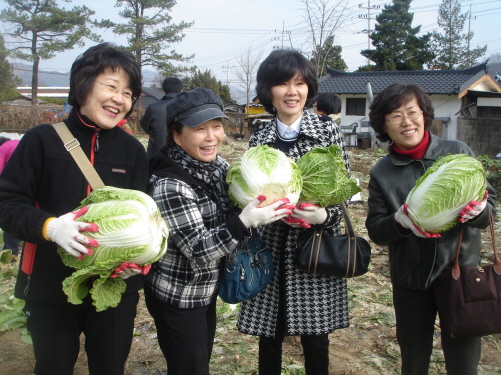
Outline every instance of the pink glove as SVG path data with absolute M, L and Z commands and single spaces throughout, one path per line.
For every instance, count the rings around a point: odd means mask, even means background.
M 467 204 L 460 213 L 459 216 L 458 222 L 461 223 L 474 218 L 480 214 L 485 208 L 487 204 L 488 192 L 486 189 L 483 198 L 481 202 L 475 201 L 474 200 Z
M 296 218 L 294 218 L 290 215 L 287 216 L 281 219 L 283 221 L 289 225 L 296 228 L 309 228 L 312 226 L 303 220 Z
M 96 240 L 80 234 L 80 231 L 96 232 L 100 231 L 97 225 L 93 223 L 77 222 L 76 219 L 83 215 L 88 211 L 88 207 L 84 207 L 74 212 L 71 212 L 49 221 L 47 228 L 47 237 L 52 241 L 56 243 L 67 252 L 81 260 L 85 254 L 89 256 L 93 254 L 93 250 L 83 245 L 94 247 L 98 246 L 98 242 Z
M 292 218 L 301 220 L 306 223 L 310 225 L 323 224 L 327 218 L 327 213 L 325 208 L 313 204 L 307 203 L 300 203 L 296 208 L 291 215 Z
M 438 238 L 442 236 L 437 233 L 431 233 L 424 231 L 415 224 L 409 217 L 407 212 L 408 210 L 408 204 L 406 203 L 399 208 L 399 210 L 395 213 L 394 220 L 398 223 L 403 227 L 409 229 L 417 236 L 423 238 Z
M 145 266 L 138 266 L 137 264 L 133 263 L 122 263 L 122 265 L 115 270 L 110 276 L 112 278 L 120 277 L 125 280 L 126 279 L 132 276 L 135 276 L 141 274 L 146 275 L 149 271 L 151 267 L 151 265 L 150 264 Z

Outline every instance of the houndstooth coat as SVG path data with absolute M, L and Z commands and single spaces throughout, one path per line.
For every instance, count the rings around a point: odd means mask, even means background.
M 272 253 L 275 275 L 265 289 L 252 299 L 242 301 L 237 326 L 242 333 L 270 337 L 274 337 L 277 318 L 279 297 L 279 274 L 285 271 L 286 335 L 315 335 L 329 333 L 336 329 L 349 327 L 346 278 L 316 275 L 300 271 L 294 264 L 294 252 L 298 234 L 305 229 L 291 227 L 280 220 L 259 228 L 261 237 Z M 300 131 L 296 144 L 287 155 L 296 160 L 310 150 L 317 147 L 327 147 L 333 143 L 342 147 L 345 164 L 349 172 L 348 155 L 338 126 L 330 121 L 322 122 L 317 115 L 304 110 Z M 248 146 L 267 145 L 276 148 L 276 118 L 267 125 L 253 133 Z M 327 208 L 328 218 L 325 224 L 331 233 L 341 234 L 340 222 L 341 212 L 337 204 Z M 280 264 L 285 264 L 284 269 L 279 269 Z M 280 256 L 286 257 L 281 263 Z

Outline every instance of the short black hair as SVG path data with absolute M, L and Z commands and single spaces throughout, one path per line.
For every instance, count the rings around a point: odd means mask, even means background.
M 183 83 L 179 78 L 175 77 L 168 77 L 164 79 L 162 84 L 162 88 L 165 94 L 172 93 L 177 93 L 182 91 L 183 89 Z
M 317 74 L 314 65 L 299 52 L 292 50 L 274 50 L 261 64 L 257 73 L 257 82 L 256 91 L 260 102 L 269 113 L 274 113 L 274 109 L 272 102 L 271 88 L 288 81 L 297 75 L 301 76 L 308 87 L 307 101 L 313 99 L 316 95 L 318 88 Z
M 415 98 L 423 114 L 425 130 L 430 129 L 434 115 L 434 109 L 431 102 L 422 86 L 415 84 L 411 84 L 404 82 L 395 82 L 377 94 L 370 106 L 369 118 L 371 126 L 375 130 L 377 138 L 383 142 L 392 141 L 386 132 L 385 121 L 385 116 L 391 113 L 403 105 Z
M 85 104 L 93 87 L 95 79 L 99 74 L 103 73 L 106 68 L 110 68 L 114 72 L 121 68 L 129 75 L 130 81 L 130 87 L 133 97 L 139 97 L 142 91 L 141 78 L 141 69 L 134 55 L 130 52 L 120 48 L 111 43 L 105 42 L 91 47 L 76 59 L 72 65 L 70 75 L 70 88 L 68 98 L 68 103 L 78 109 Z M 132 112 L 133 106 L 126 116 Z
M 337 114 L 341 112 L 342 104 L 341 100 L 339 96 L 333 93 L 323 93 L 318 95 L 316 99 L 316 106 L 318 111 L 322 111 L 327 115 L 333 114 Z

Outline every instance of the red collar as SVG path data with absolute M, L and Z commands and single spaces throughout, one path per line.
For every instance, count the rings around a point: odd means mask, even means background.
M 402 155 L 406 156 L 414 160 L 422 159 L 423 158 L 426 151 L 430 142 L 430 138 L 429 133 L 428 131 L 425 131 L 424 136 L 421 142 L 415 147 L 409 150 L 403 150 L 399 149 L 395 142 L 392 146 L 395 152 Z

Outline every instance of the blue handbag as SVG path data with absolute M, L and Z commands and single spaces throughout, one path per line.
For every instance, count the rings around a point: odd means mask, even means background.
M 271 254 L 254 229 L 250 238 L 241 242 L 237 251 L 226 257 L 223 273 L 220 284 L 219 295 L 222 300 L 227 303 L 235 304 L 247 299 L 251 299 L 261 291 L 272 278 L 274 273 Z

